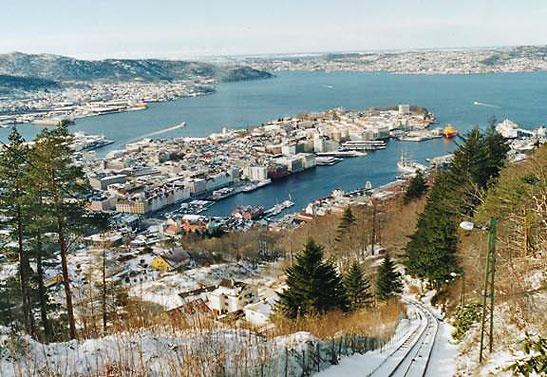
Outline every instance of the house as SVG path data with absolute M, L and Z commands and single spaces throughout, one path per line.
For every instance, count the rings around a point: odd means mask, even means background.
M 213 312 L 201 298 L 199 298 L 167 311 L 168 316 L 175 321 L 183 321 L 189 325 L 201 324 L 204 320 L 213 319 Z
M 176 236 L 182 232 L 182 229 L 176 224 L 170 224 L 163 231 L 165 235 L 172 237 Z
M 242 310 L 246 306 L 258 302 L 258 290 L 256 286 L 231 279 L 223 279 L 218 288 L 208 294 L 209 302 L 209 306 L 215 314 L 220 315 L 231 313 Z
M 170 270 L 175 269 L 186 264 L 190 262 L 190 255 L 183 248 L 179 247 L 175 247 L 163 253 L 158 255 L 153 259 L 151 263 L 151 267 L 155 270 L 163 272 Z
M 123 236 L 121 232 L 113 231 L 110 232 L 93 234 L 83 239 L 87 244 L 95 247 L 104 248 L 115 247 L 120 246 L 123 242 Z
M 252 324 L 256 326 L 263 326 L 268 324 L 270 316 L 273 312 L 273 308 L 278 299 L 278 295 L 273 291 L 268 296 L 260 300 L 259 302 L 247 305 L 244 309 L 245 315 L 246 320 Z

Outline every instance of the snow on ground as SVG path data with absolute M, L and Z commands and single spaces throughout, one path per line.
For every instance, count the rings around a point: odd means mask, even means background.
M 436 342 L 433 349 L 428 369 L 430 376 L 454 376 L 456 372 L 456 365 L 455 361 L 458 356 L 458 345 L 453 342 L 451 335 L 455 328 L 449 324 L 444 322 L 440 322 Z
M 225 278 L 231 278 L 244 281 L 249 279 L 256 283 L 261 269 L 247 263 L 225 263 L 212 265 L 208 267 L 202 267 L 189 270 L 182 272 L 169 272 L 159 276 L 156 280 L 146 281 L 133 285 L 128 292 L 130 296 L 137 297 L 144 301 L 152 302 L 160 305 L 168 310 L 180 306 L 183 302 L 179 294 L 205 286 L 215 285 Z
M 15 263 L 5 263 L 1 265 L 0 266 L 0 281 L 3 282 L 10 278 L 15 276 L 17 274 L 18 270 L 18 265 Z
M 9 350 L 4 343 L 0 349 L 0 377 L 14 377 L 22 375 L 58 375 L 80 377 L 103 375 L 106 369 L 112 368 L 109 375 L 121 375 L 125 376 L 144 375 L 152 377 L 167 376 L 194 375 L 193 370 L 199 371 L 199 375 L 219 375 L 219 368 L 231 375 L 246 375 L 287 376 L 294 377 L 302 375 L 302 369 L 298 358 L 301 353 L 314 349 L 317 339 L 308 333 L 301 332 L 282 337 L 267 339 L 251 331 L 243 330 L 222 329 L 198 331 L 179 331 L 167 328 L 155 329 L 107 336 L 102 338 L 51 344 L 47 345 L 39 343 L 27 337 L 11 337 L 19 343 L 18 351 Z M 2 332 L 9 332 L 6 328 L 2 328 Z
M 386 349 L 366 353 L 362 355 L 355 355 L 344 358 L 340 361 L 339 365 L 333 366 L 314 376 L 320 377 L 350 377 L 355 376 L 361 377 L 371 372 L 387 358 L 393 350 L 397 348 L 406 337 L 405 334 L 407 334 L 418 326 L 419 322 L 416 318 L 412 318 L 412 307 L 409 307 L 410 320 L 402 320 L 395 332 L 392 340 Z M 446 377 L 453 376 L 456 372 L 456 359 L 458 355 L 458 346 L 452 342 L 451 333 L 455 330 L 450 324 L 446 323 L 442 320 L 443 316 L 439 309 L 432 307 L 430 303 L 435 292 L 428 292 L 422 300 L 430 309 L 438 319 L 441 319 L 435 345 L 433 349 L 431 358 L 428 369 L 430 375 Z M 407 293 L 409 297 L 415 298 Z
M 368 352 L 364 354 L 357 354 L 347 357 L 342 358 L 338 364 L 330 367 L 314 375 L 317 377 L 362 377 L 371 372 L 379 365 L 398 347 L 404 342 L 408 335 L 418 327 L 420 322 L 416 317 L 410 320 L 405 319 L 401 320 L 392 339 L 385 348 Z

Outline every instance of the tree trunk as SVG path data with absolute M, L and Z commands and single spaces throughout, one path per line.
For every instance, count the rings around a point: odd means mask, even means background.
M 376 201 L 373 201 L 373 210 L 372 225 L 371 244 L 372 249 L 371 251 L 371 255 L 374 255 L 375 253 L 376 233 L 376 219 L 377 205 Z
M 44 340 L 46 344 L 51 340 L 52 336 L 52 332 L 51 325 L 48 318 L 47 311 L 47 307 L 46 290 L 43 277 L 42 254 L 42 248 L 41 237 L 42 236 L 38 235 L 37 242 L 37 275 L 39 291 L 40 309 L 42 325 L 44 330 Z
M 103 248 L 102 263 L 102 310 L 103 330 L 104 334 L 106 334 L 107 328 L 107 321 L 106 300 L 107 293 L 106 282 L 106 248 Z
M 69 322 L 70 334 L 71 339 L 76 339 L 76 330 L 73 309 L 72 297 L 70 284 L 68 271 L 67 258 L 67 248 L 66 241 L 64 237 L 64 224 L 60 210 L 57 205 L 57 228 L 59 239 L 62 269 L 63 279 L 63 283 L 65 291 L 66 298 L 67 312 Z
M 20 282 L 22 298 L 22 304 L 25 328 L 29 334 L 34 335 L 34 328 L 30 304 L 30 300 L 28 278 L 29 265 L 27 256 L 25 253 L 23 243 L 23 229 L 21 209 L 19 205 L 17 205 L 17 226 L 18 248 L 19 269 L 20 277 Z

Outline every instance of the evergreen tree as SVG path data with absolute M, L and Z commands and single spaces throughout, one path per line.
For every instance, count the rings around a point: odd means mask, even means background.
M 280 297 L 276 308 L 286 317 L 291 318 L 313 314 L 321 314 L 331 310 L 339 309 L 344 311 L 348 309 L 348 302 L 342 281 L 331 262 L 323 260 L 323 248 L 310 239 L 302 253 L 296 256 L 296 261 L 286 270 L 288 289 L 279 295 Z
M 460 270 L 457 254 L 457 218 L 448 210 L 445 200 L 448 190 L 447 173 L 439 173 L 434 186 L 425 208 L 418 220 L 416 231 L 411 237 L 406 247 L 405 262 L 408 274 L 427 279 L 431 283 L 438 285 L 451 278 L 451 274 Z
M 16 241 L 17 247 L 17 254 L 19 265 L 18 273 L 21 293 L 21 304 L 23 313 L 23 321 L 26 331 L 30 334 L 34 334 L 34 323 L 31 309 L 30 280 L 31 271 L 29 261 L 29 254 L 25 244 L 25 220 L 27 216 L 26 212 L 28 204 L 25 200 L 24 172 L 28 157 L 28 149 L 24 143 L 24 140 L 15 127 L 13 127 L 8 138 L 9 144 L 4 147 L 0 156 L 0 187 L 1 191 L 0 200 L 0 208 L 4 216 L 4 222 L 13 230 L 12 239 Z
M 344 211 L 343 215 L 337 230 L 336 241 L 339 242 L 342 240 L 343 236 L 347 234 L 349 231 L 352 225 L 354 225 L 356 220 L 355 217 L 352 212 L 351 208 L 348 205 Z
M 379 300 L 384 301 L 395 296 L 397 294 L 402 292 L 403 286 L 400 273 L 396 271 L 395 266 L 389 255 L 386 255 L 379 269 L 378 274 L 376 280 L 376 296 Z
M 413 200 L 422 197 L 426 193 L 428 188 L 427 183 L 423 174 L 421 170 L 418 170 L 415 176 L 411 180 L 409 185 L 406 190 L 404 198 L 405 204 Z
M 370 304 L 372 300 L 372 296 L 370 293 L 370 284 L 367 278 L 363 274 L 360 266 L 358 262 L 354 262 L 347 273 L 344 278 L 344 285 L 351 309 L 354 310 L 362 308 Z
M 505 164 L 507 153 L 509 152 L 510 148 L 508 141 L 501 134 L 497 132 L 495 127 L 496 121 L 496 117 L 489 118 L 489 125 L 484 138 L 487 153 L 485 170 L 489 180 L 498 178 L 500 170 Z
M 489 183 L 498 176 L 500 170 L 504 163 L 508 149 L 506 140 L 497 133 L 494 125 L 496 120 L 490 120 L 490 126 L 485 135 L 481 134 L 477 126 L 469 134 L 462 138 L 463 142 L 454 153 L 453 160 L 448 170 L 438 174 L 423 212 L 419 218 L 415 232 L 410 238 L 405 251 L 405 266 L 411 275 L 426 279 L 438 288 L 448 280 L 452 280 L 453 273 L 457 273 L 461 270 L 457 257 L 457 225 L 463 216 L 473 216 Z
M 71 237 L 85 229 L 85 221 L 84 196 L 89 188 L 83 184 L 85 176 L 81 170 L 73 164 L 72 152 L 70 148 L 71 136 L 68 131 L 66 125 L 62 125 L 53 130 L 45 129 L 37 136 L 34 150 L 31 156 L 34 176 L 32 180 L 42 182 L 42 195 L 48 199 L 44 201 L 53 222 L 55 231 L 58 237 L 61 259 L 61 264 L 66 301 L 67 313 L 71 340 L 76 338 L 76 327 L 73 309 L 72 297 L 67 258 L 68 250 L 71 244 Z

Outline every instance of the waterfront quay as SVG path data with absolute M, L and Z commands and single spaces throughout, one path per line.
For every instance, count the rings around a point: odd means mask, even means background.
M 205 199 L 203 207 L 230 196 L 257 190 L 276 180 L 313 168 L 317 165 L 330 165 L 337 160 L 329 160 L 328 156 L 338 159 L 367 155 L 362 150 L 365 145 L 367 151 L 381 149 L 394 132 L 407 132 L 426 129 L 436 118 L 425 109 L 403 105 L 386 108 L 372 108 L 365 111 L 347 110 L 341 108 L 272 120 L 254 128 L 234 130 L 226 129 L 203 138 L 179 138 L 164 140 L 146 138 L 125 145 L 125 149 L 112 151 L 99 160 L 94 152 L 77 153 L 78 162 L 86 172 L 95 193 L 91 200 L 90 208 L 97 211 L 108 211 L 149 216 L 165 212 L 165 208 L 174 209 L 171 213 L 177 213 L 177 203 Z M 193 206 L 196 212 L 204 208 Z M 198 214 L 185 211 L 187 215 Z M 291 206 L 284 205 L 283 210 Z

